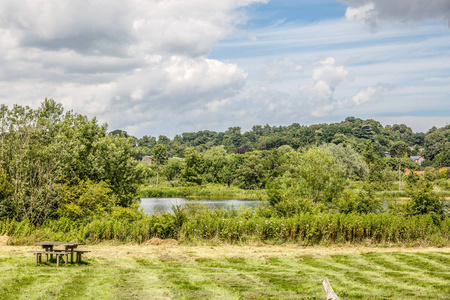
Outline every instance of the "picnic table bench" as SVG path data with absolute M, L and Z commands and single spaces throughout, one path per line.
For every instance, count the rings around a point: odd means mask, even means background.
M 61 259 L 64 257 L 65 264 L 67 264 L 70 255 L 70 262 L 73 263 L 74 253 L 75 255 L 75 261 L 80 264 L 82 255 L 83 254 L 91 251 L 81 250 L 75 250 L 79 245 L 83 245 L 85 243 L 67 242 L 63 242 L 46 241 L 42 242 L 35 243 L 35 245 L 40 245 L 45 250 L 41 251 L 30 251 L 35 254 L 36 258 L 36 264 L 42 262 L 42 255 L 45 254 L 47 262 L 49 261 L 49 255 L 52 261 L 54 254 L 56 257 L 57 267 Z M 65 250 L 54 249 L 55 246 L 63 246 Z

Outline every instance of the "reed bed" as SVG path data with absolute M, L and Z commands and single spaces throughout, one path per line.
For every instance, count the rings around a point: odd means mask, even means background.
M 104 241 L 115 241 L 121 243 L 141 243 L 153 237 L 163 238 L 173 238 L 186 243 L 202 243 L 210 241 L 216 241 L 234 244 L 243 244 L 256 241 L 271 244 L 294 243 L 305 245 L 359 244 L 394 245 L 398 244 L 440 246 L 450 245 L 450 216 L 440 220 L 431 215 L 409 216 L 398 216 L 387 214 L 370 214 L 366 215 L 344 214 L 301 214 L 290 217 L 264 216 L 256 211 L 241 209 L 222 209 L 210 210 L 198 205 L 188 209 L 180 208 L 173 213 L 166 213 L 142 217 L 135 220 L 128 220 L 101 218 L 82 223 L 64 219 L 55 220 L 36 227 L 27 221 L 4 220 L 0 222 L 0 234 L 10 236 L 12 244 L 30 244 L 38 240 L 80 241 L 93 244 Z

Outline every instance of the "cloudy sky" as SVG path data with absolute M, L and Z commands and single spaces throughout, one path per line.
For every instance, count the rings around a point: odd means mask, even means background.
M 405 123 L 415 131 L 426 131 L 433 126 L 443 126 L 450 123 L 450 0 L 271 0 L 89 0 L 66 1 L 46 0 L 0 0 L 0 102 L 8 105 L 19 104 L 37 107 L 46 96 L 63 103 L 64 107 L 108 123 L 110 130 L 123 129 L 136 136 L 151 135 L 165 135 L 172 137 L 176 134 L 201 130 L 225 131 L 230 126 L 240 126 L 246 131 L 254 125 L 288 125 L 292 123 L 308 124 L 339 122 L 349 116 L 374 119 L 386 124 Z

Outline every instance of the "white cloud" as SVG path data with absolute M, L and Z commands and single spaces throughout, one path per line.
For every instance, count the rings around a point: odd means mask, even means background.
M 137 124 L 150 124 L 148 118 L 158 119 L 158 124 L 165 124 L 165 117 L 182 122 L 199 113 L 206 104 L 223 101 L 240 92 L 245 84 L 248 74 L 236 64 L 206 57 L 217 42 L 233 33 L 238 25 L 246 22 L 246 16 L 241 7 L 267 0 L 225 0 L 213 3 L 209 0 L 131 1 L 111 0 L 90 1 L 18 0 L 0 0 L 0 92 L 0 101 L 7 104 L 17 103 L 35 106 L 47 96 L 62 102 L 67 109 L 74 109 L 78 112 L 94 116 L 117 127 L 137 128 Z
M 365 24 L 370 21 L 371 22 L 370 26 L 376 26 L 376 24 L 373 24 L 374 19 L 373 21 L 374 8 L 374 4 L 372 3 L 368 3 L 366 4 L 355 8 L 351 7 L 347 8 L 345 15 L 347 20 L 354 20 L 358 21 L 363 24 Z
M 372 29 L 376 29 L 382 22 L 390 22 L 417 23 L 429 20 L 433 20 L 447 23 L 450 28 L 450 1 L 446 0 L 432 0 L 430 1 L 418 0 L 342 0 L 340 1 L 351 5 L 347 8 L 346 17 L 349 20 L 356 20 L 364 24 L 369 25 Z
M 335 59 L 331 57 L 327 57 L 326 59 L 321 60 L 313 70 L 312 78 L 315 83 L 308 85 L 300 85 L 300 91 L 302 96 L 308 99 L 310 107 L 312 107 L 312 116 L 321 116 L 333 110 L 330 107 L 334 107 L 337 101 L 334 96 L 334 94 L 336 87 L 346 80 L 348 72 L 343 66 L 336 65 Z
M 376 87 L 377 88 L 370 87 L 360 90 L 354 97 L 353 95 L 351 102 L 346 96 L 341 98 L 336 96 L 337 88 L 346 83 L 347 83 L 349 71 L 343 65 L 336 65 L 335 59 L 329 56 L 328 58 L 321 60 L 315 68 L 314 67 L 312 78 L 315 82 L 311 85 L 303 85 L 300 87 L 301 97 L 308 99 L 308 108 L 312 117 L 321 118 L 325 117 L 331 114 L 335 114 L 342 110 L 347 109 L 355 105 L 358 106 L 371 100 L 376 95 L 382 92 L 382 86 Z
M 303 67 L 300 63 L 288 57 L 284 56 L 282 57 L 277 57 L 268 59 L 264 68 L 263 71 L 270 80 L 281 80 L 289 76 L 295 75 L 302 71 Z
M 401 112 L 408 108 L 411 115 L 425 110 L 448 111 L 448 71 L 450 67 L 448 29 L 434 22 L 419 24 L 412 30 L 402 22 L 415 23 L 427 20 L 448 20 L 446 8 L 442 1 L 431 1 L 429 9 L 418 9 L 419 2 L 410 0 L 411 11 L 405 9 L 405 1 L 342 1 L 350 4 L 346 17 L 373 26 L 396 21 L 375 35 L 370 35 L 364 27 L 339 19 L 311 23 L 286 22 L 263 28 L 254 27 L 257 22 L 246 28 L 240 26 L 247 21 L 245 13 L 253 9 L 241 8 L 261 0 L 167 0 L 93 1 L 15 0 L 0 0 L 0 102 L 7 104 L 16 103 L 36 107 L 46 96 L 62 101 L 65 107 L 109 123 L 112 129 L 122 128 L 132 130 L 134 134 L 165 134 L 169 136 L 192 130 L 224 130 L 231 125 L 250 129 L 253 124 L 287 124 L 320 118 L 321 122 L 350 115 L 370 114 L 374 118 L 386 111 L 386 102 L 391 112 Z M 435 9 L 440 4 L 440 13 Z
M 331 90 L 334 90 L 336 86 L 345 80 L 347 75 L 348 75 L 348 71 L 342 66 L 335 66 L 335 58 L 329 57 L 319 62 L 319 67 L 314 69 L 313 75 L 313 79 L 319 81 L 323 82 L 327 84 Z
M 368 88 L 364 90 L 360 90 L 352 99 L 353 103 L 358 106 L 371 100 L 373 96 L 374 96 L 379 92 L 381 91 L 381 88 L 377 88 L 369 87 Z
M 221 108 L 229 104 L 230 104 L 231 101 L 228 97 L 227 99 L 217 100 L 212 101 L 208 103 L 205 105 L 208 109 L 208 110 L 212 112 L 216 112 Z

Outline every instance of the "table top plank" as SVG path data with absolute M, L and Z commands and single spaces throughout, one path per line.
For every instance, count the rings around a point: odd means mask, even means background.
M 38 242 L 33 245 L 48 246 L 73 246 L 84 245 L 84 243 L 72 242 L 64 242 L 48 241 L 44 241 L 42 242 Z

